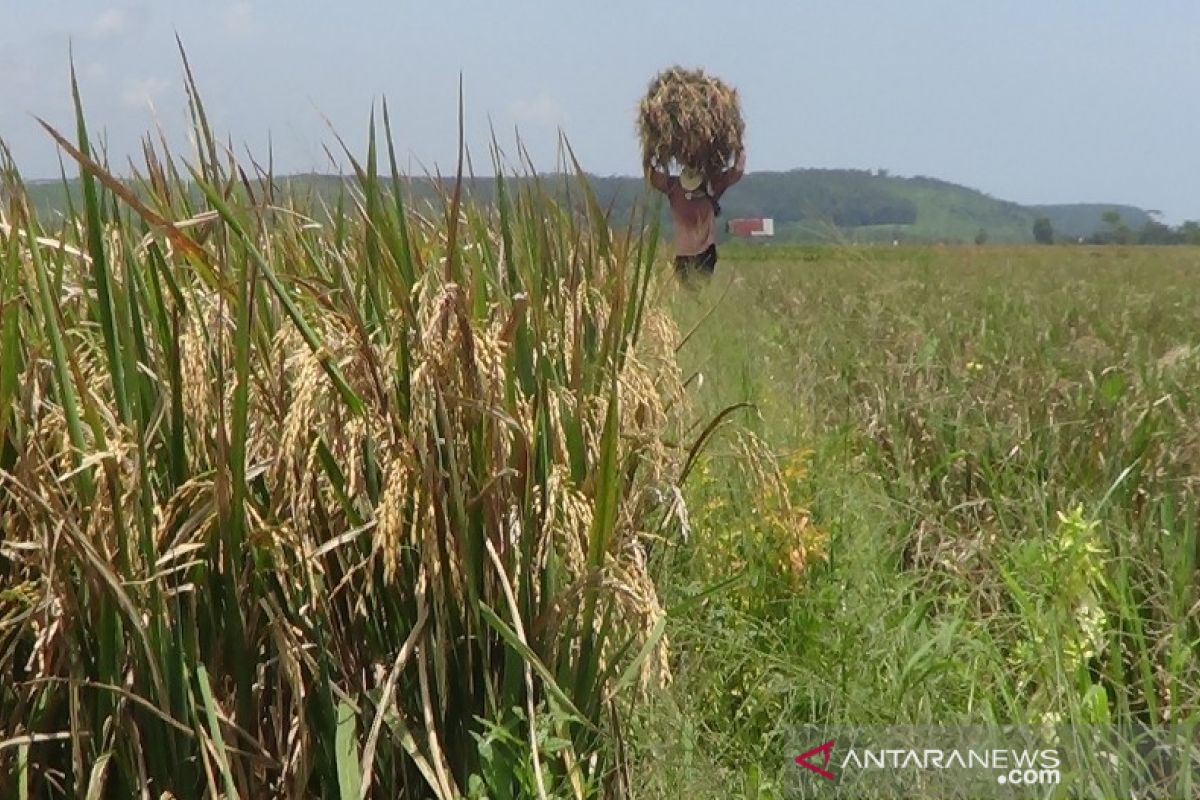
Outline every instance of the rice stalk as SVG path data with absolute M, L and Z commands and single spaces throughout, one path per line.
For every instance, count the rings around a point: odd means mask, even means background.
M 744 124 L 737 90 L 701 69 L 689 69 L 675 66 L 656 74 L 639 105 L 637 122 L 644 160 L 666 169 L 674 164 L 697 170 L 711 178 L 727 170 L 743 146 Z
M 122 182 L 89 147 L 79 101 L 76 144 L 50 129 L 90 185 L 85 204 L 52 233 L 24 210 L 24 189 L 14 170 L 4 170 L 6 208 L 0 243 L 0 671 L 13 677 L 0 688 L 0 796 L 15 792 L 18 771 L 31 796 L 136 796 L 143 787 L 180 797 L 459 797 L 478 779 L 498 797 L 528 789 L 519 770 L 496 771 L 478 743 L 499 725 L 522 742 L 547 796 L 569 784 L 572 796 L 619 792 L 613 704 L 630 698 L 628 676 L 666 680 L 662 610 L 647 571 L 646 542 L 660 535 L 680 465 L 662 438 L 678 419 L 682 392 L 673 354 L 678 335 L 652 305 L 653 246 L 612 239 L 598 205 L 576 212 L 529 183 L 513 194 L 498 176 L 498 204 L 485 208 L 454 192 L 436 214 L 418 214 L 406 206 L 384 107 L 385 150 L 371 136 L 364 168 L 341 210 L 328 213 L 273 189 L 269 169 L 252 181 L 213 138 L 189 72 L 199 161 L 189 165 L 147 143 L 141 172 Z M 543 726 L 569 745 L 544 750 Z M 377 178 L 379 152 L 387 152 L 391 179 Z

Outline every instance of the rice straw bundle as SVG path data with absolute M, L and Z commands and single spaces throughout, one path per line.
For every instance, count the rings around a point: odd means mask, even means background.
M 738 92 L 717 78 L 705 74 L 702 69 L 689 70 L 676 66 L 658 73 L 640 104 L 638 124 L 645 159 L 667 169 L 673 161 L 684 167 L 690 167 L 712 177 L 727 169 L 743 144 L 744 125 Z

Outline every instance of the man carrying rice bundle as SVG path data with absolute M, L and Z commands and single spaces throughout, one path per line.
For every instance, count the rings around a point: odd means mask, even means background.
M 657 169 L 647 161 L 645 168 L 652 185 L 667 196 L 673 225 L 676 258 L 675 267 L 678 276 L 686 280 L 694 271 L 706 277 L 713 275 L 718 259 L 715 240 L 715 219 L 719 211 L 719 199 L 726 190 L 740 179 L 744 173 L 745 153 L 740 150 L 734 167 L 723 172 L 709 182 L 700 172 L 686 167 L 678 177 L 672 177 L 665 169 Z
M 715 219 L 720 213 L 719 201 L 724 192 L 742 177 L 746 165 L 743 144 L 744 125 L 736 90 L 701 71 L 673 67 L 656 76 L 639 108 L 639 128 L 643 149 L 643 168 L 650 183 L 668 197 L 675 239 L 677 275 L 686 280 L 693 272 L 710 277 L 716 267 Z M 671 176 L 670 166 L 673 161 L 683 167 L 678 177 Z

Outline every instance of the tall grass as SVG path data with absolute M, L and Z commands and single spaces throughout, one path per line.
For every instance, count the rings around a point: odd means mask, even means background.
M 639 686 L 663 678 L 663 613 L 646 568 L 645 541 L 673 523 L 679 464 L 662 441 L 680 394 L 671 324 L 650 303 L 656 232 L 613 234 L 582 177 L 572 189 L 584 210 L 555 204 L 535 182 L 513 195 L 499 176 L 495 207 L 478 208 L 451 182 L 439 207 L 423 215 L 406 206 L 385 105 L 362 159 L 352 159 L 356 182 L 334 209 L 314 209 L 278 191 L 270 171 L 240 165 L 218 144 L 190 75 L 187 87 L 198 150 L 188 163 L 148 138 L 143 163 L 131 180 L 117 181 L 92 143 L 76 88 L 76 130 L 69 138 L 46 126 L 82 173 L 83 202 L 52 223 L 30 215 L 16 166 L 5 156 L 0 231 L 0 681 L 0 797 L 585 797 L 628 792 L 620 734 L 628 699 Z
M 660 586 L 669 608 L 685 608 L 669 624 L 677 660 L 673 687 L 644 718 L 640 778 L 654 796 L 783 797 L 796 775 L 794 729 L 805 724 L 855 725 L 1056 724 L 1162 728 L 1200 725 L 1200 347 L 1199 252 L 1188 248 L 1054 248 L 728 248 L 712 286 L 673 305 L 682 330 L 707 319 L 679 352 L 695 401 L 714 410 L 737 401 L 755 404 L 700 460 L 687 489 L 694 547 L 675 551 Z M 766 443 L 784 459 L 783 487 L 767 491 L 736 456 L 748 436 Z M 1105 785 L 1102 771 L 1067 777 L 1068 796 L 1132 796 L 1128 786 Z M 1195 797 L 1177 772 L 1148 796 Z M 786 506 L 795 510 L 790 525 L 773 521 Z M 727 578 L 733 582 L 718 594 L 706 590 Z M 804 567 L 794 576 L 792 552 Z

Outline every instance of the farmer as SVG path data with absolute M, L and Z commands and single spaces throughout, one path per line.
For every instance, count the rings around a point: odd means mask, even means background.
M 676 257 L 675 264 L 676 274 L 685 281 L 694 270 L 705 277 L 713 275 L 717 261 L 717 252 L 715 242 L 715 218 L 720 212 L 718 201 L 725 191 L 743 177 L 746 153 L 742 149 L 737 156 L 735 165 L 707 182 L 704 175 L 690 168 L 684 168 L 680 176 L 674 178 L 662 166 L 656 167 L 648 160 L 643 166 L 653 187 L 666 194 L 669 202 L 674 232 Z

